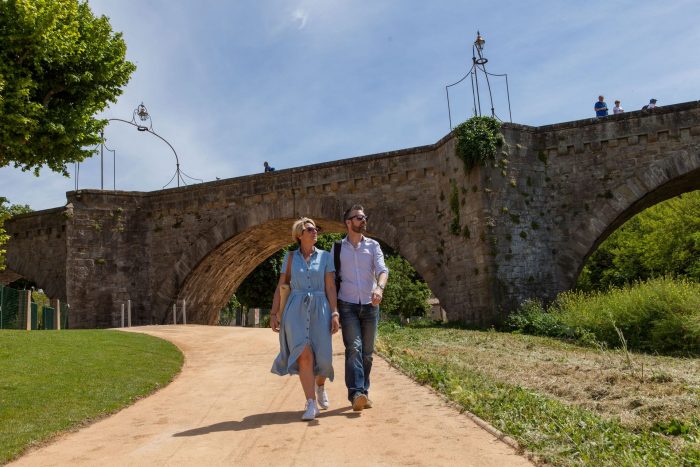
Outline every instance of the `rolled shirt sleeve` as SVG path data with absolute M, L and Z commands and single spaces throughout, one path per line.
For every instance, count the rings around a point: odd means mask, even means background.
M 373 290 L 376 286 L 378 276 L 383 272 L 388 274 L 389 271 L 385 263 L 384 256 L 379 243 L 372 239 L 365 237 L 355 248 L 346 238 L 342 242 L 342 247 L 340 253 L 340 271 L 335 272 L 340 275 L 341 282 L 338 298 L 348 303 L 365 304 L 371 303 Z M 333 249 L 330 256 L 333 257 Z

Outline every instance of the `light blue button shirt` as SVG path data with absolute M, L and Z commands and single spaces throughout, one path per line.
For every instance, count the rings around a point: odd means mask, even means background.
M 360 304 L 371 304 L 373 290 L 376 286 L 377 277 L 382 273 L 390 273 L 384 262 L 384 255 L 378 242 L 372 239 L 363 236 L 357 247 L 353 246 L 346 236 L 342 241 L 342 245 L 340 253 L 340 270 L 335 273 L 340 274 L 341 282 L 338 299 L 349 303 Z M 335 258 L 334 254 L 335 244 L 331 250 L 331 258 Z

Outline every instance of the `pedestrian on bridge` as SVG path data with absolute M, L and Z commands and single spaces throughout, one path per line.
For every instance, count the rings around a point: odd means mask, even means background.
M 337 305 L 334 263 L 329 253 L 315 247 L 320 229 L 311 218 L 302 217 L 292 225 L 292 236 L 300 248 L 288 252 L 283 263 L 282 270 L 274 296 L 271 312 L 271 329 L 279 334 L 280 351 L 273 364 L 271 371 L 277 375 L 298 374 L 305 397 L 306 405 L 301 420 L 313 421 L 319 413 L 319 407 L 326 410 L 330 405 L 325 386 L 326 379 L 333 381 L 334 375 L 332 364 L 332 335 L 338 332 L 340 326 Z M 280 287 L 286 283 L 290 284 L 291 290 L 284 309 L 280 310 Z
M 596 114 L 596 117 L 599 118 L 604 117 L 608 115 L 608 110 L 607 105 L 604 101 L 604 96 L 600 95 L 598 98 L 598 103 L 597 101 L 594 105 L 594 110 Z

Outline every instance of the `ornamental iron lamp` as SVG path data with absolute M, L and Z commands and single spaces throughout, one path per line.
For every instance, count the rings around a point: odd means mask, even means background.
M 106 120 L 110 122 L 116 121 L 128 124 L 136 127 L 137 131 L 150 133 L 166 143 L 172 151 L 175 157 L 176 165 L 176 169 L 174 174 L 169 181 L 163 188 L 167 188 L 173 180 L 177 181 L 177 187 L 180 187 L 180 182 L 187 186 L 186 178 L 196 181 L 203 182 L 203 180 L 192 177 L 186 174 L 180 168 L 179 158 L 173 146 L 168 141 L 153 130 L 152 121 L 151 117 L 146 107 L 142 102 L 133 112 L 131 121 L 117 118 L 110 118 Z M 104 129 L 101 131 L 100 156 L 101 180 L 101 189 L 104 190 L 104 158 L 103 156 L 105 148 L 113 153 L 114 175 L 114 185 L 113 189 L 116 190 L 116 150 L 109 149 L 105 144 Z M 79 176 L 79 163 L 76 163 L 76 176 L 75 189 L 78 190 L 79 186 L 78 178 Z
M 479 74 L 486 83 L 489 100 L 491 107 L 491 117 L 501 120 L 496 114 L 494 106 L 491 85 L 489 77 L 505 77 L 506 91 L 510 121 L 512 124 L 512 117 L 509 93 L 508 78 L 508 74 L 497 74 L 489 73 L 486 69 L 486 65 L 488 60 L 483 53 L 484 46 L 486 41 L 478 30 L 477 35 L 472 45 L 472 65 L 468 73 L 456 82 L 445 86 L 447 98 L 448 112 L 450 130 L 453 129 L 451 114 L 451 110 L 449 92 L 449 88 L 458 84 L 470 77 L 472 87 L 473 105 L 473 116 L 482 116 L 481 101 L 481 92 L 479 86 Z

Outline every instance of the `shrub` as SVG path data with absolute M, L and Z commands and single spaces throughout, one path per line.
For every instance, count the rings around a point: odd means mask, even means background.
M 540 301 L 536 300 L 526 300 L 520 307 L 517 312 L 510 316 L 507 322 L 507 326 L 516 331 L 528 334 L 553 337 L 573 337 L 574 332 L 562 323 L 559 316 L 554 312 L 545 310 Z
M 484 165 L 490 162 L 494 162 L 498 147 L 502 146 L 504 142 L 503 136 L 500 132 L 501 125 L 499 121 L 492 117 L 472 117 L 455 128 L 455 133 L 457 137 L 456 153 L 464 163 L 465 169 L 468 171 L 475 166 L 480 164 Z
M 629 347 L 639 350 L 664 352 L 681 351 L 700 352 L 700 284 L 683 279 L 673 279 L 665 277 L 610 290 L 606 293 L 596 293 L 588 294 L 573 292 L 562 294 L 555 304 L 559 312 L 562 323 L 572 328 L 586 329 L 597 336 L 595 337 L 611 346 L 619 346 L 619 338 L 615 326 L 622 331 Z
M 629 349 L 652 352 L 681 352 L 700 353 L 700 284 L 684 279 L 672 279 L 668 277 L 655 279 L 619 288 L 613 288 L 606 292 L 585 293 L 578 291 L 561 293 L 547 311 L 537 302 L 525 302 L 516 313 L 509 318 L 508 325 L 513 329 L 524 333 L 554 337 L 572 337 L 583 343 L 599 342 L 613 348 L 622 345 L 618 330 L 622 333 Z
M 381 306 L 382 313 L 398 315 L 405 317 L 422 316 L 426 316 L 430 308 L 427 301 L 431 293 L 426 283 L 420 278 L 415 270 L 405 259 L 399 256 L 386 256 L 386 263 L 390 271 L 390 276 L 385 289 Z

